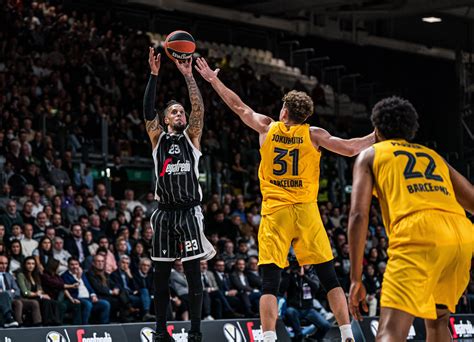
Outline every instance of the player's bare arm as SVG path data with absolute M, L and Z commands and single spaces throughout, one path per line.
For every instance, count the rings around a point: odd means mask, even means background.
M 470 183 L 467 179 L 451 166 L 447 164 L 449 168 L 450 178 L 452 183 L 456 198 L 459 203 L 465 210 L 474 215 L 474 185 Z
M 190 102 L 192 107 L 191 113 L 189 119 L 189 124 L 186 130 L 193 144 L 196 148 L 200 149 L 200 141 L 202 133 L 204 118 L 204 103 L 199 89 L 193 75 L 192 68 L 192 57 L 184 61 L 175 60 L 175 63 L 178 69 L 184 76 L 188 89 Z
M 152 150 L 156 147 L 160 135 L 163 131 L 163 127 L 159 124 L 159 118 L 155 111 L 155 100 L 157 77 L 158 77 L 161 61 L 161 55 L 159 54 L 155 55 L 154 48 L 150 46 L 149 51 L 149 56 L 148 60 L 150 68 L 150 76 L 145 92 L 143 102 L 143 111 L 145 123 L 146 130 L 149 137 L 152 145 Z
M 348 236 L 349 242 L 349 251 L 351 263 L 351 270 L 350 275 L 351 279 L 351 283 L 349 299 L 349 310 L 355 319 L 362 319 L 358 304 L 362 303 L 363 309 L 368 312 L 367 304 L 365 300 L 366 296 L 366 292 L 362 282 L 362 271 L 364 250 L 367 236 L 369 217 L 369 213 L 372 196 L 372 190 L 374 182 L 372 167 L 374 156 L 374 148 L 368 148 L 361 153 L 356 160 L 353 171 L 353 185 L 351 197 L 351 208 L 349 218 Z
M 360 152 L 374 144 L 376 140 L 375 132 L 363 137 L 350 139 L 343 139 L 338 137 L 332 136 L 329 132 L 322 128 L 316 127 L 311 127 L 311 137 L 313 144 L 318 149 L 322 147 L 332 152 L 345 156 L 351 157 L 359 154 Z
M 270 125 L 273 121 L 270 117 L 257 113 L 242 101 L 238 95 L 223 84 L 218 77 L 219 69 L 213 70 L 210 68 L 204 58 L 198 58 L 196 62 L 196 69 L 206 81 L 208 81 L 221 98 L 232 111 L 238 115 L 245 124 L 260 134 L 260 140 L 262 143 L 262 136 L 265 136 L 269 129 Z

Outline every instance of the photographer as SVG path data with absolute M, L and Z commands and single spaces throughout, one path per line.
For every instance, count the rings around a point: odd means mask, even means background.
M 319 288 L 319 282 L 311 277 L 309 273 L 310 266 L 301 267 L 296 260 L 290 262 L 290 267 L 282 272 L 282 278 L 280 286 L 280 293 L 286 293 L 287 301 L 287 309 L 285 317 L 295 334 L 293 341 L 302 341 L 303 335 L 301 324 L 301 320 L 304 319 L 315 326 L 317 329 L 313 337 L 320 340 L 325 336 L 331 325 L 319 312 L 314 309 L 313 304 L 313 295 Z

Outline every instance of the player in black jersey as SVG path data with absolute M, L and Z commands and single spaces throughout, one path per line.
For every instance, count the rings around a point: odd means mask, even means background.
M 200 205 L 202 194 L 198 179 L 198 163 L 201 155 L 200 146 L 203 124 L 204 108 L 203 101 L 192 72 L 192 58 L 182 62 L 176 62 L 177 67 L 185 78 L 192 107 L 188 125 L 184 106 L 175 101 L 168 102 L 163 114 L 163 120 L 167 130 L 161 127 L 159 117 L 154 110 L 157 78 L 160 67 L 160 54 L 155 56 L 154 49 L 150 47 L 149 54 L 149 62 L 151 73 L 145 92 L 143 105 L 146 128 L 152 144 L 156 181 L 156 197 L 159 202 L 158 208 L 151 216 L 151 224 L 154 230 L 152 258 L 155 262 L 154 280 L 155 288 L 154 302 L 157 319 L 155 341 L 174 341 L 166 331 L 166 319 L 170 297 L 169 288 L 169 278 L 173 263 L 177 258 L 182 260 L 189 288 L 189 305 L 191 328 L 188 334 L 188 341 L 202 341 L 200 329 L 203 290 L 200 272 L 200 259 L 209 260 L 215 255 L 215 250 L 203 234 L 203 217 Z

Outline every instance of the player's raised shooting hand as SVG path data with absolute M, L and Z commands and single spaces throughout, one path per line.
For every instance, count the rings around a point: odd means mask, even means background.
M 211 82 L 216 78 L 220 70 L 218 68 L 214 70 L 211 69 L 204 58 L 198 58 L 196 61 L 196 65 L 195 67 L 196 69 L 206 81 Z
M 161 54 L 158 53 L 155 57 L 155 52 L 153 47 L 149 47 L 149 57 L 148 61 L 150 66 L 151 72 L 151 74 L 156 76 L 158 75 L 161 63 Z
M 189 58 L 185 60 L 175 60 L 175 63 L 178 69 L 183 75 L 184 76 L 192 76 L 192 57 Z
M 362 302 L 362 307 L 365 312 L 368 312 L 368 308 L 366 300 L 366 290 L 364 286 L 361 282 L 357 282 L 353 281 L 350 286 L 349 301 L 349 310 L 354 319 L 362 321 L 362 316 L 359 307 Z

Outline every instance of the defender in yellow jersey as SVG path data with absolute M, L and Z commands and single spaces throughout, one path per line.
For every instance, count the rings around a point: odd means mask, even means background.
M 351 286 L 349 302 L 351 312 L 356 318 L 360 318 L 359 304 L 366 308 L 364 287 L 361 282 L 363 254 L 368 226 L 368 215 L 373 191 L 378 198 L 381 207 L 383 219 L 389 237 L 388 262 L 382 286 L 380 322 L 377 341 L 405 341 L 415 315 L 425 319 L 428 341 L 451 341 L 448 326 L 449 311 L 453 312 L 469 281 L 469 273 L 473 251 L 474 228 L 464 211 L 474 212 L 474 186 L 449 165 L 434 151 L 422 145 L 409 142 L 414 136 L 418 128 L 417 113 L 408 101 L 395 97 L 381 100 L 374 108 L 371 117 L 379 142 L 361 153 L 355 164 L 349 223 L 349 238 L 351 265 Z
M 244 123 L 259 133 L 261 160 L 259 171 L 261 190 L 263 197 L 261 223 L 259 229 L 259 262 L 261 266 L 263 279 L 260 312 L 264 335 L 264 342 L 272 342 L 276 340 L 275 328 L 277 313 L 276 295 L 279 287 L 281 270 L 288 265 L 287 256 L 292 245 L 300 265 L 315 264 L 315 269 L 327 293 L 331 308 L 341 329 L 342 341 L 353 341 L 346 299 L 335 274 L 332 251 L 317 206 L 320 152 L 321 147 L 346 156 L 354 156 L 375 142 L 374 134 L 361 138 L 346 140 L 334 137 L 321 128 L 311 127 L 303 122 L 313 113 L 314 106 L 310 97 L 304 92 L 291 91 L 282 98 L 284 102 L 280 112 L 279 121 L 275 122 L 269 117 L 255 112 L 242 102 L 240 98 L 220 81 L 217 76 L 218 70 L 211 70 L 204 59 L 197 59 L 197 69 L 205 80 L 209 82 L 226 104 L 241 118 Z

